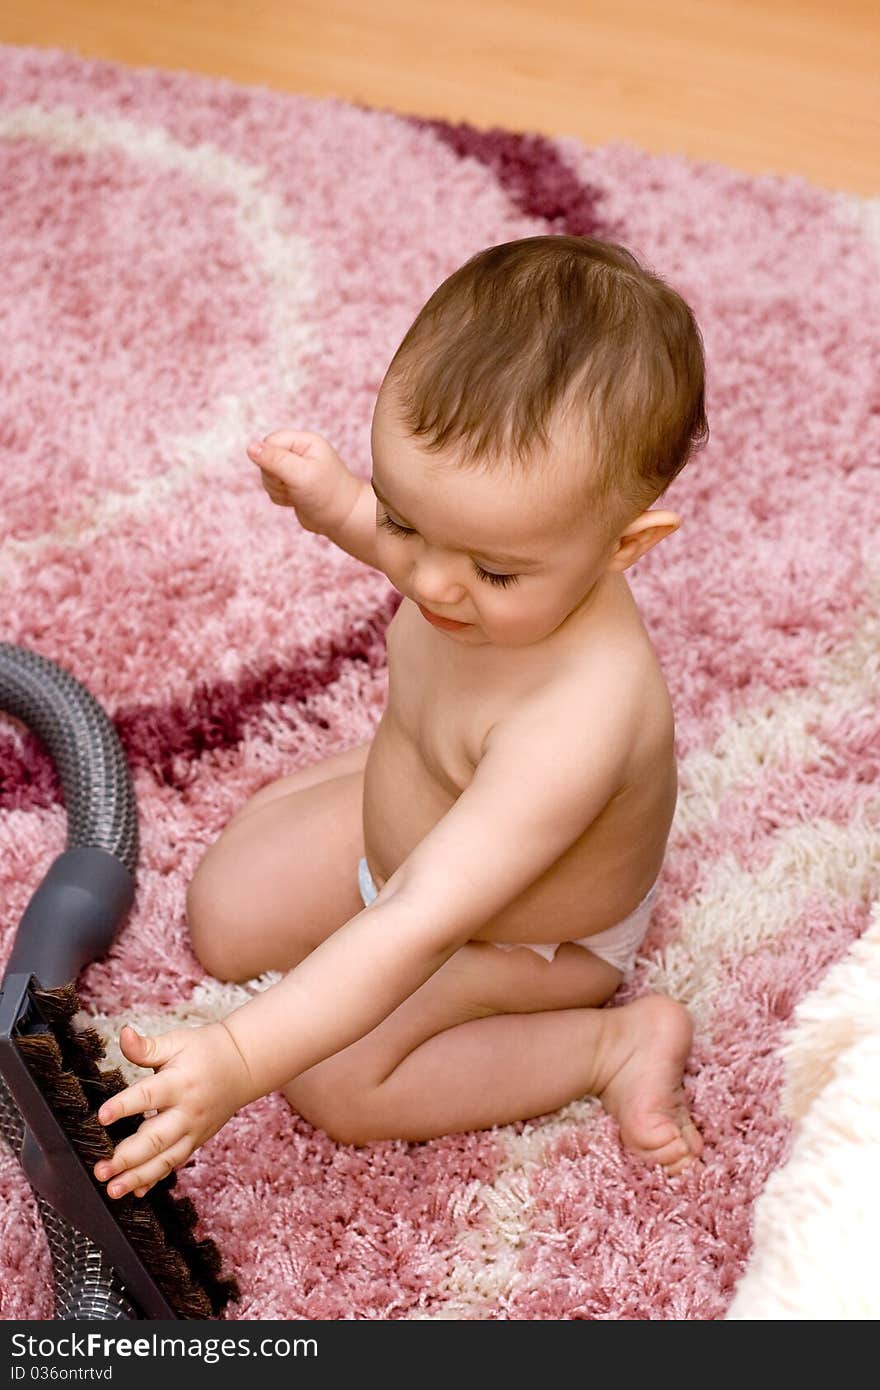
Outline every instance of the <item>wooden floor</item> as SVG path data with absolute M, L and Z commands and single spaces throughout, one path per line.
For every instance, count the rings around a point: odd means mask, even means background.
M 0 42 L 70 49 L 135 65 L 191 70 L 304 94 L 331 95 L 405 112 L 550 134 L 572 134 L 591 144 L 624 139 L 648 149 L 716 160 L 749 172 L 799 173 L 818 185 L 869 195 L 880 194 L 880 3 L 876 0 L 484 0 L 0 0 Z

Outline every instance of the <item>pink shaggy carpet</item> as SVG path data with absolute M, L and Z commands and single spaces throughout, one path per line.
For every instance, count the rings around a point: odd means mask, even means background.
M 110 955 L 82 974 L 81 995 L 110 1040 L 127 1019 L 150 1032 L 224 1014 L 248 993 L 207 978 L 187 946 L 185 887 L 203 851 L 241 802 L 264 783 L 371 736 L 387 695 L 384 631 L 399 599 L 388 582 L 269 504 L 243 451 L 250 436 L 293 422 L 327 435 L 357 473 L 368 475 L 370 411 L 386 365 L 416 311 L 441 280 L 480 247 L 541 232 L 592 234 L 624 242 L 690 300 L 705 334 L 711 443 L 667 494 L 684 524 L 629 575 L 665 671 L 676 709 L 681 791 L 652 926 L 636 973 L 617 1002 L 655 988 L 690 1004 L 697 1028 L 687 1087 L 707 1144 L 705 1171 L 672 1182 L 622 1153 L 615 1125 L 590 1098 L 528 1123 L 426 1143 L 339 1147 L 293 1114 L 279 1093 L 244 1108 L 178 1175 L 244 1292 L 227 1316 L 245 1319 L 722 1319 L 750 1254 L 752 1205 L 791 1142 L 780 1108 L 779 1044 L 794 1006 L 864 930 L 880 876 L 875 832 L 880 764 L 877 682 L 880 296 L 876 208 L 792 177 L 758 176 L 631 147 L 474 128 L 156 70 L 133 70 L 60 52 L 0 48 L 0 281 L 3 637 L 61 661 L 100 698 L 120 733 L 135 776 L 143 842 L 136 905 Z M 31 890 L 64 843 L 66 818 L 52 766 L 34 738 L 0 719 L 2 960 Z M 29 1188 L 8 1150 L 0 1144 L 2 1318 L 52 1317 L 51 1263 Z

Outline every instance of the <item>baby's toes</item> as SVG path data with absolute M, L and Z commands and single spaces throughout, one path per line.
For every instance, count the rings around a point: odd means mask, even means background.
M 667 1168 L 691 1156 L 691 1150 L 679 1126 L 668 1113 L 645 1117 L 643 1123 L 626 1133 L 621 1134 L 624 1144 L 645 1161 Z
M 700 1157 L 704 1148 L 704 1142 L 702 1136 L 694 1123 L 688 1110 L 683 1107 L 678 1110 L 676 1117 L 680 1131 L 688 1146 L 690 1153 L 696 1158 Z
M 662 1165 L 668 1175 L 675 1175 L 683 1170 L 693 1159 L 693 1155 L 684 1136 L 678 1131 L 675 1139 L 670 1140 L 662 1149 L 656 1150 L 652 1156 L 653 1162 Z
M 700 1156 L 703 1150 L 703 1140 L 688 1114 L 684 1112 L 679 1118 L 680 1142 L 677 1153 L 673 1156 L 664 1156 L 663 1163 L 668 1176 L 677 1176 L 687 1170 L 704 1167 Z
M 692 1157 L 696 1160 L 701 1160 L 704 1148 L 704 1142 L 700 1133 L 694 1125 L 690 1122 L 683 1131 L 683 1134 L 691 1153 Z
M 687 1110 L 683 1108 L 676 1110 L 674 1118 L 667 1113 L 651 1117 L 651 1121 L 640 1128 L 638 1142 L 629 1144 L 646 1162 L 662 1166 L 668 1176 L 676 1176 L 691 1166 L 701 1166 L 700 1157 L 703 1147 L 703 1141 Z
M 675 1163 L 664 1165 L 664 1171 L 668 1177 L 676 1177 L 691 1168 L 696 1161 L 689 1152 L 686 1157 Z

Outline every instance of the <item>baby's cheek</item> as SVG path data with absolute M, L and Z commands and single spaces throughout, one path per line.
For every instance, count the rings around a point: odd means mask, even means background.
M 409 582 L 409 571 L 407 567 L 389 558 L 388 564 L 382 563 L 383 570 L 389 580 L 396 589 L 405 596 L 409 596 L 411 589 Z
M 377 532 L 376 549 L 376 555 L 379 566 L 394 585 L 398 588 L 398 581 L 403 579 L 402 568 L 399 558 L 395 556 L 394 549 L 387 544 L 384 531 L 380 527 Z

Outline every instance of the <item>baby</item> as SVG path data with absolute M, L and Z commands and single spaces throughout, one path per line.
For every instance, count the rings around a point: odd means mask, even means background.
M 703 1144 L 685 1106 L 681 1080 L 692 1041 L 685 1007 L 660 994 L 603 1009 L 629 972 L 648 925 L 677 798 L 673 711 L 666 683 L 624 572 L 681 524 L 672 511 L 649 509 L 707 436 L 702 340 L 689 305 L 619 245 L 564 235 L 521 239 L 479 252 L 438 287 L 408 330 L 382 381 L 372 420 L 372 478 L 355 476 L 324 438 L 283 429 L 247 449 L 273 502 L 294 508 L 299 522 L 385 574 L 404 597 L 387 631 L 388 702 L 373 739 L 264 787 L 239 810 L 200 862 L 186 899 L 193 950 L 217 978 L 244 981 L 272 969 L 285 977 L 218 1023 L 145 1038 L 126 1026 L 119 1041 L 130 1061 L 155 1071 L 103 1105 L 100 1120 L 154 1111 L 94 1172 L 112 1195 L 147 1192 L 247 1103 L 278 1088 L 308 1121 L 343 1143 L 433 1137 L 529 1119 L 591 1094 L 618 1120 L 623 1145 L 674 1175 L 699 1159 Z

